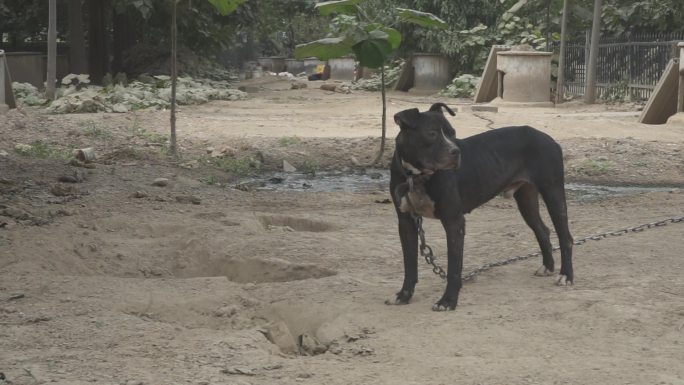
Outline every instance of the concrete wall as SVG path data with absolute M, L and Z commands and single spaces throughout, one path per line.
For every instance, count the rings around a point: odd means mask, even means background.
M 296 75 L 305 71 L 304 61 L 300 60 L 292 59 L 285 59 L 285 63 L 286 71 Z
M 43 54 L 38 52 L 13 52 L 5 54 L 7 62 L 13 82 L 29 83 L 40 89 L 44 88 L 43 83 L 46 76 L 46 68 L 43 67 Z
M 546 102 L 550 102 L 551 60 L 552 53 L 547 52 L 525 51 L 506 51 L 497 53 L 497 70 L 503 73 L 503 93 L 499 90 L 504 102 L 533 103 Z
M 10 74 L 13 82 L 29 83 L 40 89 L 44 89 L 44 82 L 47 75 L 47 56 L 39 52 L 10 52 L 6 54 L 7 64 L 9 68 Z M 67 55 L 57 55 L 57 80 L 59 81 L 69 73 L 69 64 Z
M 335 80 L 347 81 L 351 81 L 355 80 L 355 74 L 356 62 L 354 58 L 333 58 L 328 60 L 328 63 L 330 67 L 330 79 Z
M 443 88 L 451 82 L 451 78 L 448 59 L 438 54 L 421 54 L 413 54 L 412 62 L 414 69 L 414 74 L 413 85 L 416 90 L 438 90 Z
M 258 59 L 258 63 L 262 66 L 263 70 L 277 73 L 285 71 L 285 58 L 281 57 L 263 57 Z

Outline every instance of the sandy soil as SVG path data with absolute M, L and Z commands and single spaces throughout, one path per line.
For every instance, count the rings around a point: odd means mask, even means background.
M 147 111 L 125 114 L 46 115 L 35 109 L 0 117 L 0 374 L 0 384 L 353 384 L 684 384 L 684 261 L 681 250 L 683 222 L 575 247 L 576 283 L 571 287 L 555 287 L 553 277 L 532 277 L 541 261 L 529 260 L 488 271 L 464 287 L 456 312 L 434 313 L 430 309 L 444 285 L 422 262 L 415 299 L 408 306 L 384 306 L 402 282 L 402 265 L 393 207 L 380 203 L 389 196 L 386 188 L 361 193 L 242 190 L 233 188 L 241 171 L 233 166 L 247 156 L 262 170 L 280 169 L 283 160 L 308 171 L 335 170 L 353 171 L 374 157 L 378 145 L 380 100 L 378 93 L 337 94 L 316 89 L 290 90 L 288 82 L 262 82 L 250 85 L 251 99 L 181 108 L 179 119 L 181 159 L 167 158 L 159 135 L 166 132 L 168 113 Z M 460 109 L 451 121 L 461 137 L 510 124 L 530 124 L 552 135 L 563 145 L 568 182 L 668 187 L 654 191 L 587 199 L 571 194 L 569 201 L 570 226 L 575 238 L 684 215 L 684 127 L 637 125 L 635 105 L 585 106 L 574 102 L 557 109 L 506 109 L 496 113 L 472 112 L 467 101 L 442 100 Z M 511 200 L 497 198 L 467 216 L 466 273 L 487 262 L 536 251 L 536 243 Z M 94 146 L 99 156 L 93 169 L 67 165 L 61 150 Z M 440 98 L 391 93 L 388 116 L 408 107 L 426 108 Z M 428 240 L 444 264 L 445 240 L 439 222 L 426 222 Z M 14 145 L 41 140 L 49 157 L 18 155 Z M 156 177 L 169 179 L 166 186 L 152 186 Z M 390 118 L 387 136 L 397 134 Z

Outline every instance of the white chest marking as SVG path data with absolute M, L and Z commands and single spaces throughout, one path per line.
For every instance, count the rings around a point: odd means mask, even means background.
M 409 192 L 400 199 L 400 211 L 407 213 L 412 213 L 429 218 L 435 218 L 435 207 L 434 203 L 429 196 L 422 185 L 414 186 L 414 190 Z
M 401 158 L 401 163 L 404 168 L 410 171 L 415 175 L 418 175 L 422 173 L 420 170 L 408 162 L 407 162 L 402 159 Z

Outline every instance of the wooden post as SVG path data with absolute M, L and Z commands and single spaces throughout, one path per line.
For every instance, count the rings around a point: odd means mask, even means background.
M 7 112 L 9 108 L 5 100 L 6 87 L 5 80 L 5 55 L 3 50 L 0 50 L 0 114 Z
M 56 72 L 56 58 L 57 54 L 56 49 L 56 33 L 57 5 L 56 7 L 57 0 L 49 0 L 49 14 L 48 37 L 47 62 L 46 89 L 46 97 L 50 100 L 55 100 Z
M 678 97 L 677 112 L 680 113 L 684 112 L 684 42 L 680 42 L 678 45 L 680 51 L 679 58 L 679 78 L 678 93 Z
M 564 90 L 565 84 L 564 80 L 565 55 L 567 35 L 567 23 L 569 7 L 570 0 L 564 0 L 563 6 L 561 26 L 561 37 L 559 57 L 558 66 L 557 83 L 556 90 L 556 104 L 562 103 L 564 99 Z
M 594 10 L 592 26 L 592 32 L 590 54 L 584 101 L 588 104 L 591 104 L 595 103 L 596 97 L 596 78 L 597 64 L 599 45 L 602 4 L 602 0 L 594 0 Z
M 172 0 L 171 42 L 171 78 L 172 82 L 171 99 L 170 122 L 171 129 L 170 130 L 170 140 L 169 151 L 171 155 L 177 155 L 176 124 L 176 103 L 177 81 L 177 0 Z

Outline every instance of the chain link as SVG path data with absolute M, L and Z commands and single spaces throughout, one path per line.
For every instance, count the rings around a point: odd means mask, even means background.
M 582 245 L 590 240 L 597 241 L 605 239 L 609 237 L 620 236 L 630 233 L 637 233 L 645 230 L 664 226 L 671 223 L 679 223 L 684 222 L 684 216 L 680 216 L 647 223 L 632 227 L 628 227 L 623 229 L 601 233 L 585 237 L 574 241 L 572 245 Z M 419 249 L 421 254 L 425 259 L 428 264 L 432 266 L 432 271 L 443 279 L 446 279 L 446 272 L 442 267 L 435 263 L 435 258 L 432 248 L 426 244 L 425 237 L 425 233 L 422 224 L 423 220 L 421 216 L 414 216 L 420 241 Z M 541 252 L 534 252 L 523 255 L 516 256 L 503 260 L 489 262 L 462 276 L 462 281 L 470 281 L 478 275 L 492 268 L 506 265 L 541 255 Z M 551 248 L 554 252 L 561 248 L 558 246 Z

